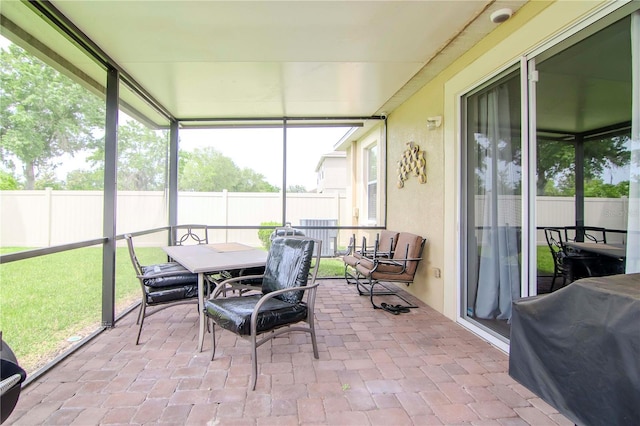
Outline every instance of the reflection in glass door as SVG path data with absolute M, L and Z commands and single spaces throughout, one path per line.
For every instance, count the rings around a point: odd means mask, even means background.
M 512 301 L 521 296 L 521 199 L 522 177 L 521 150 L 521 106 L 520 71 L 516 70 L 465 97 L 466 145 L 466 218 L 466 267 L 465 318 L 508 339 Z
M 634 175 L 630 172 L 631 160 L 632 98 L 632 39 L 630 35 L 632 18 L 628 16 L 586 37 L 579 34 L 536 58 L 538 80 L 536 84 L 536 208 L 537 240 L 537 293 L 542 294 L 557 290 L 579 278 L 625 273 L 625 256 L 606 256 L 572 250 L 571 244 L 575 242 L 593 242 L 621 248 L 628 246 L 628 232 L 634 221 L 630 203 L 633 199 L 629 191 Z M 547 242 L 545 236 L 555 232 L 555 242 Z

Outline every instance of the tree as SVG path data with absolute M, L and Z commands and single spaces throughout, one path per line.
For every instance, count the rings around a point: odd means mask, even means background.
M 97 170 L 75 170 L 67 174 L 66 185 L 66 189 L 71 190 L 102 190 L 104 187 L 104 171 L 102 168 Z
M 25 181 L 25 189 L 33 189 L 38 175 L 43 168 L 52 167 L 51 160 L 65 153 L 73 153 L 95 143 L 96 137 L 104 127 L 104 101 L 15 45 L 9 45 L 7 49 L 0 49 L 0 158 L 5 165 L 13 166 L 12 155 L 22 164 Z
M 178 188 L 183 191 L 214 192 L 225 190 L 233 192 L 278 192 L 279 188 L 268 183 L 263 175 L 247 168 L 241 169 L 230 159 L 212 147 L 207 147 L 202 149 L 196 149 L 192 152 L 180 152 Z
M 537 195 L 548 195 L 545 191 L 547 184 L 555 179 L 561 178 L 561 175 L 570 171 L 575 161 L 575 155 L 572 143 L 561 141 L 553 141 L 539 140 L 537 146 Z
M 554 180 L 569 182 L 575 174 L 575 151 L 573 143 L 562 141 L 538 141 L 537 148 L 537 195 L 551 195 L 545 192 L 549 182 Z M 594 140 L 584 143 L 584 173 L 585 181 L 598 178 L 606 167 L 615 166 L 619 167 L 630 163 L 630 155 L 627 145 L 629 137 L 624 135 L 598 140 Z M 569 195 L 574 195 L 574 191 Z
M 164 190 L 166 181 L 168 144 L 166 133 L 162 131 L 155 131 L 133 120 L 123 121 L 118 130 L 118 175 L 117 184 L 119 190 L 145 191 Z M 75 170 L 67 174 L 67 189 L 80 190 L 98 190 L 104 187 L 104 145 L 99 145 L 87 158 L 88 163 L 93 167 L 89 170 Z
M 307 191 L 306 187 L 302 186 L 304 185 L 290 185 L 287 190 L 288 193 L 306 193 Z
M 62 190 L 65 186 L 64 182 L 61 182 L 51 170 L 49 170 L 43 173 L 40 173 L 34 184 L 34 189 L 38 190 L 42 190 L 46 188 L 50 188 L 56 190 Z
M 168 157 L 168 139 L 165 132 L 155 131 L 134 121 L 130 121 L 125 124 L 119 126 L 118 135 L 118 190 L 133 190 L 144 191 L 163 190 L 166 184 Z
M 16 190 L 20 188 L 18 182 L 12 174 L 4 171 L 0 171 L 0 190 Z

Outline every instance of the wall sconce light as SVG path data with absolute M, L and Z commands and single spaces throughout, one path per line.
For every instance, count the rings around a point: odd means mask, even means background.
M 427 127 L 429 130 L 433 130 L 441 126 L 442 122 L 442 116 L 435 116 L 433 117 L 428 117 L 427 120 Z

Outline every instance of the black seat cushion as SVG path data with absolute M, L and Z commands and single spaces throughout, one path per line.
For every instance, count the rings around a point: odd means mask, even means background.
M 257 294 L 248 296 L 212 299 L 205 302 L 205 310 L 208 316 L 212 318 L 214 322 L 223 328 L 240 335 L 251 335 L 250 325 L 252 310 L 263 295 Z M 274 297 L 268 300 L 262 306 L 258 315 L 257 328 L 258 333 L 303 320 L 307 317 L 307 306 L 303 303 L 289 303 Z
M 264 276 L 262 283 L 262 292 L 265 294 L 281 289 L 306 286 L 308 280 L 312 255 L 313 257 L 314 240 L 291 239 L 283 238 L 276 238 L 272 243 L 267 260 Z M 294 304 L 300 302 L 303 296 L 303 291 L 294 291 L 275 296 L 280 300 Z
M 157 289 L 158 288 L 145 287 L 147 302 L 150 305 L 191 298 L 197 298 L 198 292 L 198 288 L 197 284 L 192 284 L 188 285 L 184 285 L 173 287 L 165 287 Z
M 170 263 L 142 266 L 143 275 L 152 278 L 144 278 L 145 289 L 147 302 L 150 305 L 169 302 L 183 299 L 196 298 L 198 294 L 198 278 L 197 274 L 192 273 L 176 262 L 168 262 Z M 170 272 L 184 272 L 179 274 L 160 277 L 152 277 L 153 275 Z
M 142 270 L 144 278 L 144 285 L 151 288 L 156 289 L 167 287 L 173 287 L 183 285 L 195 284 L 197 287 L 198 278 L 197 274 L 192 273 L 176 262 L 170 262 L 161 264 L 142 266 Z M 182 274 L 159 277 L 152 277 L 155 275 L 162 273 L 169 273 L 172 272 L 185 272 Z
M 244 276 L 253 276 L 262 275 L 265 273 L 265 269 L 264 265 L 259 267 L 253 267 L 227 271 L 227 278 L 234 278 Z M 245 280 L 247 279 L 241 281 L 241 284 L 245 285 L 260 286 L 262 285 L 262 278 L 253 278 L 255 279 Z

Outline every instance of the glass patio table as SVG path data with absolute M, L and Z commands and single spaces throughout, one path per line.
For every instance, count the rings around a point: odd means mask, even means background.
M 205 329 L 204 298 L 204 274 L 225 271 L 237 270 L 247 268 L 265 266 L 268 253 L 261 249 L 251 247 L 243 244 L 231 242 L 201 245 L 167 246 L 162 248 L 172 259 L 179 263 L 191 272 L 198 274 L 198 295 L 199 329 L 198 351 L 202 351 Z

